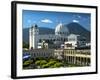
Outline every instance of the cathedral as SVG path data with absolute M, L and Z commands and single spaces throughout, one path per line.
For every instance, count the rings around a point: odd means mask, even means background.
M 34 24 L 36 25 L 32 25 L 32 26 L 29 30 L 29 49 L 37 49 L 42 48 L 57 49 L 65 48 L 68 49 L 75 49 L 77 47 L 81 48 L 82 47 L 86 47 L 86 38 L 77 34 L 71 34 L 68 29 L 69 28 L 65 27 L 62 23 L 59 23 L 55 28 L 55 33 L 53 34 L 41 34 L 39 33 L 39 29 L 38 25 Z
M 59 23 L 55 28 L 55 33 L 51 34 L 40 34 L 39 29 L 40 28 L 36 25 L 33 25 L 29 30 L 29 50 L 30 48 L 29 52 L 31 56 L 31 58 L 35 58 L 42 57 L 47 58 L 47 59 L 52 57 L 57 59 L 61 60 L 65 59 L 68 63 L 73 64 L 75 64 L 85 66 L 89 66 L 90 64 L 90 49 L 76 49 L 77 47 L 79 48 L 86 47 L 86 38 L 77 34 L 73 34 L 69 32 L 68 28 L 66 27 L 61 23 Z M 25 49 L 24 52 L 25 54 Z
M 30 49 L 33 49 L 31 48 L 35 49 L 39 48 L 39 44 L 40 46 L 42 42 L 45 41 L 47 43 L 49 43 L 47 44 L 51 46 L 51 48 L 55 47 L 56 48 L 60 48 L 63 43 L 64 45 L 65 40 L 66 42 L 69 34 L 69 31 L 67 27 L 64 27 L 62 23 L 59 23 L 55 28 L 55 34 L 39 34 L 39 29 L 37 25 L 34 25 L 30 28 L 29 33 L 29 39 Z

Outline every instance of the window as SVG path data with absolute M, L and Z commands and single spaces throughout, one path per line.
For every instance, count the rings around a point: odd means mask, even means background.
M 72 47 L 72 44 L 66 44 L 67 47 Z

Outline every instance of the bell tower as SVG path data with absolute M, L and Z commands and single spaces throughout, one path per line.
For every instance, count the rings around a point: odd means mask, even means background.
M 36 25 L 32 25 L 32 26 L 29 30 L 29 47 L 30 49 L 34 49 L 38 48 L 38 44 L 39 40 L 38 38 L 39 34 L 38 36 L 39 32 L 39 30 L 37 25 L 35 24 Z

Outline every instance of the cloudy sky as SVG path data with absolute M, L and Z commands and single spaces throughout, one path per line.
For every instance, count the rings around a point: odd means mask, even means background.
M 60 22 L 64 24 L 69 24 L 67 23 L 73 22 L 81 24 L 82 26 L 88 30 L 90 30 L 90 25 L 91 27 L 90 23 L 91 25 L 90 21 L 91 15 L 86 13 L 76 13 L 62 12 L 57 12 L 43 11 L 35 11 L 27 10 L 23 10 L 22 19 L 23 24 L 23 28 L 31 27 L 32 24 L 36 24 L 40 27 L 42 27 L 55 28 L 57 24 L 61 23 Z

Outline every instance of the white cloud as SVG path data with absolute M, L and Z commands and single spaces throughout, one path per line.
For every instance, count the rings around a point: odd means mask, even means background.
M 73 15 L 73 18 L 81 19 L 83 17 L 81 16 L 77 14 L 78 15 Z
M 73 22 L 78 23 L 80 22 L 77 20 L 73 20 Z
M 53 22 L 49 19 L 44 19 L 42 20 L 41 21 L 41 22 L 46 23 L 51 23 Z

